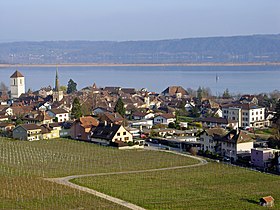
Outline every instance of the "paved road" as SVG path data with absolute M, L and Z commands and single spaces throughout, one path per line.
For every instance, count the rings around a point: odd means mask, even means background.
M 107 200 L 115 203 L 128 208 L 131 209 L 139 210 L 143 210 L 145 209 L 141 207 L 114 197 L 104 194 L 92 189 L 85 187 L 80 186 L 76 184 L 70 182 L 70 180 L 77 178 L 86 177 L 102 176 L 107 175 L 128 174 L 142 173 L 149 172 L 161 171 L 179 169 L 195 167 L 201 166 L 207 164 L 207 161 L 199 157 L 197 157 L 174 151 L 169 151 L 163 150 L 163 152 L 171 153 L 188 157 L 201 161 L 199 163 L 191 165 L 183 166 L 178 166 L 162 168 L 152 169 L 143 170 L 131 171 L 111 172 L 107 173 L 89 174 L 78 175 L 74 175 L 65 177 L 57 178 L 46 178 L 45 180 L 51 181 L 60 184 L 64 185 L 80 190 L 94 195 Z

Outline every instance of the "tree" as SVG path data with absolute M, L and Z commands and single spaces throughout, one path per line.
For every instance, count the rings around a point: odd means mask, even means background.
M 71 78 L 68 82 L 67 89 L 67 94 L 70 94 L 76 91 L 77 91 L 77 83 L 75 83 Z
M 226 99 L 230 98 L 232 96 L 230 96 L 228 88 L 227 87 L 222 96 L 222 97 Z
M 72 108 L 71 113 L 73 117 L 77 119 L 82 116 L 82 112 L 80 103 L 78 98 L 75 98 L 72 104 Z
M 275 128 L 276 126 L 277 132 L 278 137 L 280 134 L 280 98 L 277 103 L 275 108 L 275 112 L 276 112 L 272 120 L 274 124 Z
M 61 86 L 60 85 L 59 90 L 65 92 L 63 93 L 67 92 L 67 86 Z
M 200 103 L 201 103 L 202 99 L 202 87 L 201 89 L 200 85 L 197 91 L 197 97 Z
M 124 104 L 121 97 L 119 97 L 115 106 L 114 111 L 118 113 L 123 117 L 125 116 L 125 111 Z

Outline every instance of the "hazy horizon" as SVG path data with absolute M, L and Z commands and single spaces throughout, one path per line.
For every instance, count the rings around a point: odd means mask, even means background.
M 156 40 L 209 37 L 255 35 L 260 34 L 280 34 L 280 1 L 270 0 L 265 1 L 259 0 L 236 0 L 232 1 L 212 0 L 213 1 L 201 0 L 192 1 L 178 0 L 171 1 L 165 0 L 156 0 L 152 1 L 148 0 L 137 1 L 121 0 L 117 1 L 109 0 L 105 0 L 101 2 L 86 0 L 79 1 L 71 0 L 64 0 L 56 1 L 52 0 L 46 1 L 27 0 L 23 1 L 18 0 L 0 1 L 1 12 L 0 17 L 1 31 L 0 42 L 33 41 L 70 41 L 74 40 L 99 41 L 123 41 Z

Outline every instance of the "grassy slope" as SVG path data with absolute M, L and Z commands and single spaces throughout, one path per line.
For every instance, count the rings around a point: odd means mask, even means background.
M 93 177 L 82 178 L 73 180 L 74 183 L 77 183 L 134 203 L 149 209 L 216 209 L 264 209 L 257 205 L 258 199 L 263 196 L 272 195 L 276 200 L 276 207 L 280 208 L 279 202 L 280 198 L 280 177 L 260 173 L 226 165 L 214 163 L 196 168 L 192 168 L 139 174 Z
M 137 170 L 190 164 L 197 163 L 197 161 L 176 155 L 159 152 L 145 151 L 121 151 L 116 149 L 97 146 L 92 144 L 62 139 L 43 141 L 30 142 L 10 140 L 0 137 L 0 198 L 0 208 L 5 209 L 104 209 L 125 209 L 121 207 L 96 197 L 76 190 L 43 180 L 42 177 L 58 177 L 76 174 L 81 174 L 120 171 Z

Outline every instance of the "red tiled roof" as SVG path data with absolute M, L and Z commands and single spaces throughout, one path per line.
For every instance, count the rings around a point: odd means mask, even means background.
M 268 196 L 261 198 L 268 203 L 275 200 L 274 199 L 272 196 Z

